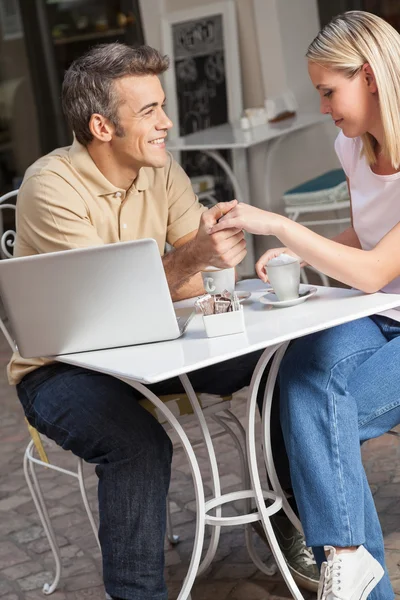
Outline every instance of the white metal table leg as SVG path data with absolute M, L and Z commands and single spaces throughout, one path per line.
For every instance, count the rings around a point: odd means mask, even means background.
M 178 436 L 188 459 L 193 479 L 196 501 L 196 527 L 193 551 L 187 573 L 177 600 L 188 600 L 196 576 L 198 572 L 204 540 L 205 522 L 205 504 L 204 491 L 201 474 L 195 454 L 188 438 L 183 428 L 176 418 L 166 405 L 152 392 L 142 384 L 136 381 L 124 378 L 119 378 L 123 381 L 138 391 L 144 397 L 151 401 L 166 419 Z
M 183 374 L 180 379 L 191 404 L 199 425 L 206 449 L 211 471 L 213 496 L 216 498 L 221 498 L 221 492 L 219 472 L 213 444 L 203 411 L 200 405 L 196 394 L 187 375 Z M 219 525 L 212 528 L 210 541 L 207 552 L 200 565 L 197 574 L 200 575 L 208 568 L 216 554 L 220 536 L 221 528 Z M 222 509 L 219 505 L 216 509 L 216 516 L 220 518 Z
M 213 419 L 220 423 L 231 436 L 234 441 L 240 457 L 242 477 L 243 489 L 250 489 L 250 477 L 249 473 L 245 446 L 246 442 L 245 430 L 235 415 L 229 411 L 224 411 L 229 417 L 228 421 L 224 418 L 214 414 Z M 244 525 L 245 533 L 245 541 L 247 550 L 250 557 L 259 570 L 268 576 L 272 577 L 277 573 L 277 567 L 274 563 L 270 566 L 265 565 L 255 549 L 253 541 L 253 530 L 250 524 Z M 243 499 L 244 507 L 244 514 L 249 514 L 251 510 L 251 498 L 247 496 Z M 241 442 L 230 426 L 229 419 L 237 424 L 241 437 Z
M 271 523 L 269 517 L 270 512 L 265 505 L 258 469 L 256 453 L 255 428 L 255 417 L 257 409 L 257 395 L 261 380 L 262 375 L 269 361 L 280 345 L 277 345 L 265 350 L 259 360 L 253 374 L 250 386 L 249 395 L 247 406 L 247 450 L 250 474 L 252 486 L 260 518 L 268 541 L 276 562 L 289 589 L 292 595 L 295 600 L 304 600 L 304 599 L 289 570 L 284 557 L 278 543 Z M 283 501 L 283 497 L 275 496 Z
M 273 459 L 270 430 L 270 421 L 273 393 L 279 368 L 284 355 L 289 344 L 289 342 L 282 344 L 275 354 L 270 369 L 264 394 L 263 411 L 262 419 L 263 423 L 263 443 L 264 457 L 267 473 L 275 493 L 282 497 L 283 509 L 295 527 L 302 533 L 302 527 L 300 521 L 288 502 L 277 475 Z

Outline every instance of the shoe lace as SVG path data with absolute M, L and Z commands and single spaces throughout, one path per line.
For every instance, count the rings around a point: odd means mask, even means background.
M 313 565 L 315 564 L 315 560 L 314 555 L 311 548 L 308 547 L 303 538 L 303 549 L 302 556 L 304 561 L 307 566 Z
M 335 557 L 335 559 L 322 563 L 320 580 L 318 590 L 318 600 L 340 600 L 342 597 L 340 593 L 341 589 L 341 559 Z

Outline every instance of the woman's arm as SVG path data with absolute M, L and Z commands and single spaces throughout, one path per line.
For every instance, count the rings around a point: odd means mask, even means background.
M 367 293 L 376 292 L 400 275 L 400 261 L 398 257 L 400 246 L 400 223 L 395 226 L 377 245 L 374 249 L 367 251 L 360 249 L 358 241 L 358 247 L 351 247 L 337 241 L 327 239 L 308 229 L 299 223 L 292 221 L 285 217 L 244 204 L 239 204 L 222 218 L 211 231 L 213 232 L 229 227 L 235 227 L 246 230 L 253 234 L 274 235 L 286 246 L 311 266 L 331 277 Z M 264 265 L 259 261 L 256 266 L 259 276 L 262 271 Z M 356 242 L 352 233 L 346 229 L 346 236 Z
M 351 247 L 361 249 L 361 245 L 358 237 L 352 225 L 345 230 L 333 238 L 332 240 L 341 244 Z
M 313 267 L 331 277 L 367 293 L 375 293 L 400 275 L 400 261 L 398 257 L 400 246 L 400 224 L 396 225 L 377 245 L 373 250 L 365 251 L 357 247 L 352 247 L 336 241 L 326 239 L 301 225 L 284 218 L 275 223 L 274 233 L 281 241 Z
M 284 253 L 299 259 L 302 267 L 309 266 L 307 262 L 303 260 L 303 258 L 298 256 L 288 247 L 281 247 L 277 248 L 272 248 L 267 250 L 259 259 L 256 266 L 258 275 L 263 282 L 268 283 L 268 277 L 264 267 L 272 259 Z M 357 234 L 351 225 L 350 227 L 345 230 L 333 238 L 333 241 L 352 247 L 358 248 L 362 249 Z
M 354 229 L 353 222 L 353 216 L 351 198 L 350 182 L 348 177 L 346 177 L 348 192 L 350 199 L 351 226 L 333 238 L 332 239 L 337 242 L 348 246 L 361 249 L 361 245 L 358 237 Z

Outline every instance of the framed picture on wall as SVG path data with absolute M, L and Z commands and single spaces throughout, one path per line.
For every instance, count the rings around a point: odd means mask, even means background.
M 167 112 L 175 125 L 168 137 L 182 136 L 225 123 L 237 121 L 240 117 L 243 110 L 240 66 L 235 5 L 233 0 L 223 1 L 170 13 L 163 16 L 162 31 L 163 52 L 170 57 L 171 66 L 164 76 L 164 82 L 167 100 Z

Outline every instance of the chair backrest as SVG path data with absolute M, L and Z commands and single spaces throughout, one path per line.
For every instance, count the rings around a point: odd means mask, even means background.
M 13 191 L 9 192 L 0 197 L 0 216 L 1 232 L 0 245 L 2 253 L 2 257 L 5 259 L 12 258 L 13 254 L 9 251 L 14 247 L 16 234 L 14 228 L 3 232 L 3 212 L 8 209 L 14 211 L 14 215 L 17 207 L 11 203 L 7 203 L 8 200 L 17 196 L 18 190 Z M 2 319 L 0 317 L 0 328 L 13 352 L 16 351 L 16 346 Z
M 8 230 L 4 232 L 2 231 L 3 227 L 1 226 L 1 232 L 0 244 L 4 257 L 8 258 L 12 258 L 12 253 L 8 250 L 14 247 L 16 234 L 15 230 Z M 3 215 L 4 211 L 8 209 L 13 211 L 15 215 L 16 207 L 15 205 L 11 203 L 6 203 L 9 199 L 17 196 L 18 190 L 13 191 L 9 192 L 0 197 L 0 218 L 1 225 L 3 222 Z

